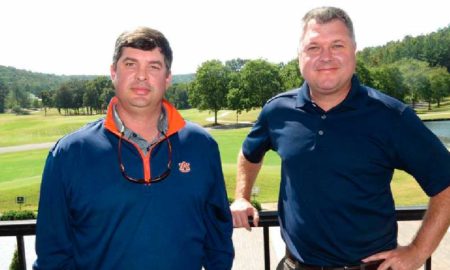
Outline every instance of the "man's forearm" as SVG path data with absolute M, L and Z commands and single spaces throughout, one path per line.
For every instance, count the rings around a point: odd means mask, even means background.
M 250 200 L 252 188 L 256 180 L 256 178 L 260 170 L 262 165 L 262 161 L 258 163 L 252 163 L 247 160 L 241 150 L 238 156 L 237 167 L 236 187 L 235 194 L 235 199 L 243 198 L 247 200 Z
M 423 260 L 427 258 L 432 254 L 439 244 L 448 229 L 450 222 L 450 187 L 448 187 L 430 199 L 429 205 L 420 229 L 412 243 L 416 247 L 420 250 L 420 254 L 424 256 Z

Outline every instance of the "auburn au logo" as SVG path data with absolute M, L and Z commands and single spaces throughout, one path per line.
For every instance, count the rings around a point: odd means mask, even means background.
M 190 163 L 184 161 L 180 163 L 178 163 L 179 167 L 179 171 L 183 173 L 186 173 L 190 172 L 191 168 L 190 170 Z

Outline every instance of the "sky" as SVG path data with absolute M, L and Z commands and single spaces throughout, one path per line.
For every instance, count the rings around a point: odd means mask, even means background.
M 15 0 L 0 2 L 0 65 L 37 72 L 61 75 L 108 75 L 116 38 L 121 32 L 140 26 L 148 26 L 163 32 L 170 42 L 174 55 L 172 74 L 181 74 L 194 73 L 203 62 L 214 59 L 224 62 L 235 58 L 250 59 L 264 59 L 273 63 L 286 63 L 296 57 L 300 30 L 300 20 L 309 9 L 320 6 L 335 6 L 344 9 L 352 18 L 355 30 L 358 49 L 383 45 L 390 41 L 398 41 L 407 35 L 414 36 L 434 32 L 449 25 L 450 19 L 445 0 L 411 0 L 407 1 L 387 0 L 209 0 L 123 0 Z

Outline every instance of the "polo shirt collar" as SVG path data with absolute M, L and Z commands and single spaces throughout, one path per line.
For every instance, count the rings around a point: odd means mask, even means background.
M 125 125 L 122 121 L 117 111 L 116 106 L 115 104 L 112 108 L 113 110 L 113 118 L 117 127 L 119 131 L 124 133 L 125 137 L 130 138 L 134 137 L 133 136 L 134 132 L 127 127 Z M 163 105 L 161 108 L 161 113 L 159 118 L 157 127 L 160 134 L 163 135 L 167 133 L 168 127 L 167 114 L 166 110 Z
M 362 87 L 356 75 L 353 75 L 351 81 L 351 88 L 346 98 L 339 104 L 332 109 L 339 107 L 344 108 L 356 109 L 364 104 L 361 101 L 367 96 L 367 92 L 364 87 Z M 308 105 L 312 105 L 313 103 L 310 95 L 309 86 L 306 81 L 305 81 L 299 90 L 297 97 L 296 106 L 298 108 L 302 108 Z
M 180 113 L 176 110 L 174 106 L 167 101 L 168 100 L 163 99 L 162 104 L 165 110 L 165 115 L 167 122 L 167 136 L 174 134 L 180 130 L 184 127 L 186 123 Z M 120 130 L 114 120 L 113 108 L 118 102 L 118 97 L 113 97 L 109 103 L 105 119 L 104 125 L 106 129 L 119 136 L 120 136 Z

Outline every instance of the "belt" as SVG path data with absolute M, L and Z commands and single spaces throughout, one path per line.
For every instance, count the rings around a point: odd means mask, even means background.
M 381 261 L 374 261 L 366 263 L 363 263 L 359 265 L 347 266 L 327 267 L 321 266 L 317 266 L 305 264 L 299 261 L 292 256 L 288 250 L 286 253 L 286 258 L 290 264 L 294 265 L 296 270 L 377 270 L 378 266 L 383 262 Z

